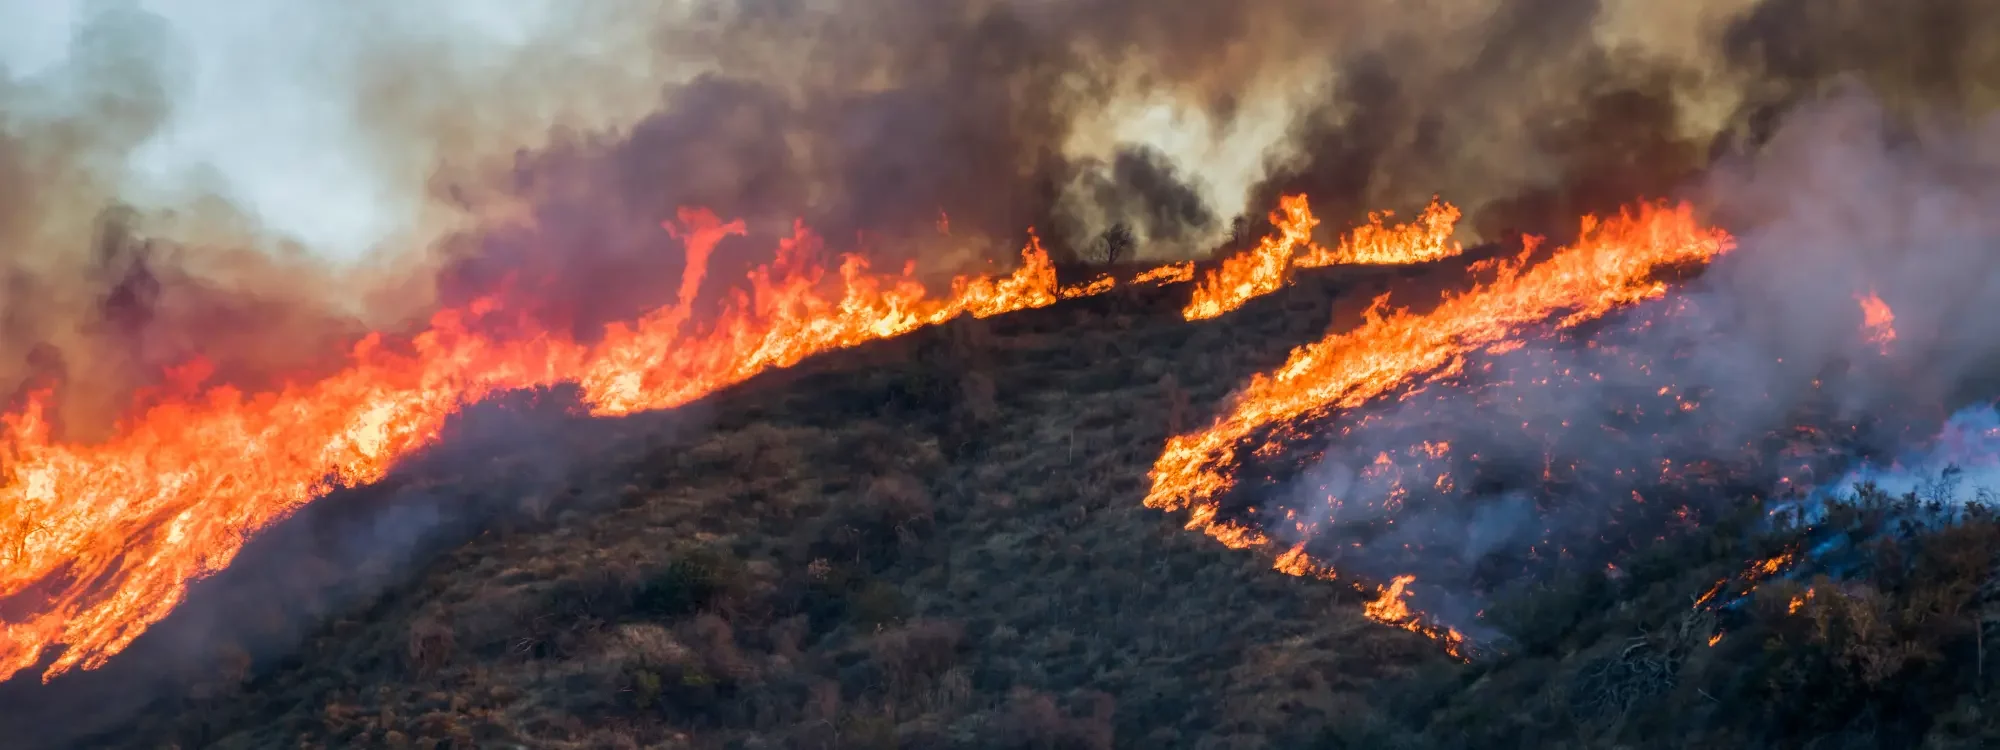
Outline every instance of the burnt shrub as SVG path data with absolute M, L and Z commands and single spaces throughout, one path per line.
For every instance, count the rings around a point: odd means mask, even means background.
M 823 558 L 878 571 L 896 563 L 931 534 L 935 521 L 932 499 L 927 488 L 915 478 L 900 472 L 892 472 L 877 477 L 858 495 L 837 503 L 834 511 L 819 519 L 808 550 L 807 558 Z
M 910 613 L 910 605 L 900 590 L 892 584 L 878 580 L 871 580 L 861 585 L 845 597 L 846 613 L 851 621 L 861 628 L 871 630 L 879 626 L 885 626 L 903 620 Z
M 637 614 L 661 617 L 672 617 L 691 614 L 705 607 L 715 600 L 724 588 L 715 569 L 699 560 L 679 559 L 670 563 L 664 571 L 644 583 L 634 597 L 633 609 Z
M 722 549 L 700 548 L 677 555 L 662 569 L 641 581 L 632 593 L 629 613 L 633 616 L 648 618 L 671 618 L 689 615 L 718 605 L 739 590 L 747 575 L 740 560 Z
M 867 643 L 873 658 L 882 670 L 894 691 L 908 691 L 940 675 L 956 663 L 964 635 L 964 626 L 956 621 L 928 619 L 914 619 L 904 624 L 878 633 Z

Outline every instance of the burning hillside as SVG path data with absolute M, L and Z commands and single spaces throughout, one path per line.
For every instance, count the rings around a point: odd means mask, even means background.
M 782 713 L 789 732 L 876 737 L 842 719 L 842 688 L 867 695 L 871 720 L 934 739 L 978 684 L 1022 687 L 1008 723 L 1048 729 L 1023 743 L 1110 745 L 1110 702 L 1036 697 L 1075 634 L 1065 624 L 1035 668 L 948 666 L 970 637 L 997 649 L 1021 628 L 926 621 L 884 587 L 938 585 L 968 602 L 996 588 L 951 578 L 999 559 L 965 521 L 1001 545 L 1147 518 L 1228 550 L 1175 553 L 1107 588 L 1201 576 L 1188 554 L 1262 569 L 1230 584 L 1386 626 L 1369 630 L 1491 669 L 1556 655 L 1519 604 L 1552 591 L 1686 598 L 1617 657 L 1590 661 L 1558 703 L 1594 717 L 1682 685 L 1696 645 L 1726 653 L 1740 631 L 1831 649 L 1872 686 L 1971 648 L 1983 687 L 1986 623 L 1962 582 L 1985 570 L 1984 511 L 1953 483 L 1987 480 L 2000 352 L 1986 308 L 2000 298 L 2000 148 L 1987 112 L 1997 83 L 1981 36 L 2000 29 L 1990 3 L 1923 0 L 1896 14 L 1788 0 L 1718 0 L 1689 4 L 1476 0 L 1443 11 L 1404 3 L 988 2 L 696 3 L 553 9 L 267 10 L 267 37 L 184 10 L 120 2 L 4 21 L 68 43 L 0 63 L 0 682 L 15 690 L 110 682 L 122 656 L 172 648 L 195 591 L 246 579 L 245 550 L 346 497 L 447 491 L 481 464 L 478 414 L 553 403 L 574 428 L 728 401 L 744 449 L 646 450 L 664 478 L 608 490 L 562 459 L 560 501 L 489 477 L 553 540 L 618 513 L 670 519 L 697 551 L 645 552 L 648 529 L 592 528 L 630 541 L 623 560 L 490 570 L 501 609 L 466 608 L 491 591 L 424 603 L 368 643 L 400 643 L 412 672 L 592 655 L 594 674 L 639 713 L 712 704 L 732 732 Z M 677 482 L 755 509 L 755 524 L 706 527 L 656 497 Z M 443 543 L 424 536 L 428 521 L 384 516 L 399 546 L 516 544 L 510 515 Z M 1839 631 L 1925 633 L 1942 621 L 1938 653 L 1838 651 Z M 1275 676 L 1286 657 L 1190 645 L 1289 690 L 1339 673 Z M 328 710 L 319 722 L 343 742 L 398 744 L 387 719 Z M 860 474 L 818 473 L 794 445 L 866 441 Z M 1121 542 L 1099 535 L 1035 553 L 1091 568 Z M 729 615 L 751 619 L 768 661 L 736 659 Z M 1884 590 L 1937 608 L 1874 629 Z M 487 741 L 568 732 L 518 712 Z M 329 546 L 363 559 L 379 533 L 339 529 Z M 358 597 L 436 572 L 390 564 Z M 1684 577 L 1661 573 L 1664 549 L 1703 561 Z M 231 684 L 280 668 L 258 647 Z M 344 619 L 321 601 L 269 620 Z M 882 436 L 893 418 L 923 425 L 909 441 Z M 841 671 L 835 690 L 784 680 Z M 1264 606 L 1226 594 L 1215 612 Z M 1216 669 L 1200 659 L 1144 669 Z
M 40 393 L 19 413 L 6 415 L 5 476 L 0 503 L 8 512 L 10 563 L 1 597 L 34 612 L 10 630 L 5 675 L 41 664 L 60 647 L 42 678 L 99 666 L 178 605 L 190 580 L 227 567 L 245 539 L 328 491 L 378 481 L 403 458 L 433 443 L 452 414 L 498 393 L 576 383 L 591 414 L 616 415 L 678 407 L 770 369 L 789 367 L 815 354 L 891 337 L 964 316 L 984 318 L 1102 293 L 1118 284 L 1111 275 L 1061 288 L 1048 255 L 1031 232 L 1018 269 L 1004 277 L 960 277 L 945 296 L 932 298 L 906 267 L 902 276 L 874 273 L 862 256 L 844 255 L 830 274 L 820 239 L 802 226 L 711 315 L 696 313 L 694 301 L 716 244 L 745 230 L 741 222 L 724 223 L 706 210 L 687 210 L 665 228 L 684 243 L 688 262 L 676 302 L 632 323 L 611 325 L 593 344 L 578 343 L 508 310 L 500 296 L 438 313 L 427 330 L 402 342 L 374 335 L 355 346 L 348 366 L 332 377 L 269 394 L 204 383 L 211 374 L 199 360 L 174 371 L 169 388 L 145 394 L 111 440 L 68 444 L 53 436 Z M 1341 241 L 1341 247 L 1376 247 L 1353 261 L 1379 264 L 1433 260 L 1430 251 L 1395 255 L 1377 219 Z M 1127 283 L 1161 285 L 1189 279 L 1192 265 L 1172 264 L 1140 273 Z M 1310 218 L 1304 195 L 1286 199 L 1287 208 Z M 1268 239 L 1257 253 L 1266 255 L 1280 241 Z M 1438 242 L 1420 231 L 1414 243 Z
M 833 278 L 819 256 L 819 240 L 803 229 L 779 248 L 777 261 L 749 272 L 748 290 L 731 298 L 713 320 L 697 323 L 690 307 L 708 255 L 724 236 L 744 230 L 693 210 L 671 229 L 686 240 L 689 262 L 678 304 L 655 311 L 631 326 L 615 326 L 593 347 L 569 341 L 488 301 L 437 313 L 428 330 L 402 343 L 371 336 L 355 347 L 349 366 L 330 378 L 272 393 L 245 393 L 226 385 L 209 387 L 200 361 L 175 371 L 171 388 L 144 396 L 135 415 L 104 443 L 72 444 L 53 440 L 39 396 L 19 414 L 8 415 L 0 505 L 7 513 L 5 598 L 29 614 L 10 625 L 0 674 L 31 668 L 62 645 L 43 677 L 100 665 L 179 604 L 188 580 L 227 567 L 245 538 L 332 489 L 376 481 L 408 454 L 431 443 L 452 413 L 499 392 L 580 383 L 593 413 L 616 414 L 678 406 L 768 369 L 790 366 L 808 356 L 967 315 L 985 317 L 1054 303 L 1060 293 L 1047 255 L 1032 240 L 1017 271 L 1003 278 L 958 278 L 947 297 L 933 298 L 906 276 L 876 275 L 859 256 L 843 257 Z

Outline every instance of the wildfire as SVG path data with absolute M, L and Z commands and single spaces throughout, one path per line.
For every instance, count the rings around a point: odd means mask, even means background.
M 1871 291 L 1864 295 L 1856 296 L 1864 316 L 1864 331 L 1867 342 L 1878 344 L 1884 354 L 1888 353 L 1891 345 L 1897 338 L 1897 333 L 1894 327 L 1894 312 L 1875 292 Z
M 1449 654 L 1463 658 L 1464 635 L 1455 629 L 1435 625 L 1425 622 L 1420 614 L 1412 610 L 1406 602 L 1407 587 L 1416 581 L 1413 575 L 1396 576 L 1389 585 L 1376 590 L 1377 598 L 1364 605 L 1364 615 L 1373 621 L 1423 634 L 1444 644 Z M 1301 542 L 1276 557 L 1273 568 L 1289 575 L 1333 581 L 1338 579 L 1337 571 L 1316 562 L 1306 552 Z M 1234 526 L 1239 531 L 1248 530 L 1240 526 Z
M 1364 606 L 1364 614 L 1372 620 L 1385 623 L 1398 623 L 1411 618 L 1411 611 L 1404 600 L 1406 587 L 1414 581 L 1414 576 L 1404 575 L 1395 577 L 1388 587 L 1381 590 L 1378 598 Z
M 1057 295 L 1063 299 L 1070 299 L 1095 295 L 1108 291 L 1114 287 L 1116 283 L 1114 278 L 1109 275 L 1101 275 L 1083 284 L 1062 288 Z
M 1257 247 L 1225 260 L 1220 268 L 1210 273 L 1197 288 L 1183 313 L 1189 321 L 1211 319 L 1238 308 L 1250 299 L 1275 291 L 1283 286 L 1292 267 L 1313 268 L 1341 264 L 1407 264 L 1428 262 L 1459 255 L 1463 248 L 1451 239 L 1461 211 L 1435 197 L 1419 217 L 1407 224 L 1384 226 L 1383 222 L 1392 212 L 1370 212 L 1368 223 L 1352 230 L 1331 250 L 1314 244 L 1310 235 L 1319 222 L 1312 214 L 1305 194 L 1282 197 L 1279 210 L 1269 216 L 1276 233 L 1261 239 Z
M 1707 261 L 1734 248 L 1733 240 L 1724 232 L 1699 226 L 1689 206 L 1648 205 L 1603 221 L 1587 216 L 1577 242 L 1538 264 L 1527 266 L 1528 251 L 1513 261 L 1494 264 L 1495 280 L 1444 300 L 1427 315 L 1386 309 L 1386 297 L 1376 300 L 1360 326 L 1294 350 L 1286 363 L 1274 372 L 1256 376 L 1208 428 L 1171 438 L 1150 473 L 1153 482 L 1144 504 L 1166 511 L 1191 510 L 1186 528 L 1204 532 L 1235 548 L 1262 546 L 1270 540 L 1246 524 L 1221 518 L 1220 498 L 1231 486 L 1241 444 L 1259 430 L 1362 405 L 1406 384 L 1461 371 L 1469 354 L 1506 342 L 1525 327 L 1553 319 L 1562 328 L 1602 316 L 1613 308 L 1664 295 L 1665 284 L 1653 278 L 1654 272 L 1669 265 Z M 1301 543 L 1279 557 L 1278 569 L 1297 575 L 1332 576 L 1326 567 L 1313 562 Z M 1368 614 L 1416 624 L 1415 616 L 1399 610 L 1405 579 L 1387 589 L 1395 595 L 1369 606 Z M 1304 214 L 1303 201 L 1288 202 L 1298 219 Z M 1271 239 L 1266 246 L 1289 240 Z
M 1315 246 L 1295 260 L 1298 267 L 1313 268 L 1341 264 L 1408 264 L 1428 262 L 1456 256 L 1463 252 L 1462 247 L 1452 239 L 1456 223 L 1463 215 L 1458 208 L 1434 196 L 1423 211 L 1413 222 L 1389 227 L 1382 222 L 1394 215 L 1391 211 L 1369 212 L 1367 224 L 1357 227 L 1344 237 L 1333 250 Z
M 1299 248 L 1312 245 L 1311 232 L 1319 223 L 1311 212 L 1305 195 L 1282 197 L 1279 211 L 1269 214 L 1276 233 L 1260 239 L 1258 247 L 1224 260 L 1220 268 L 1210 272 L 1196 288 L 1182 315 L 1189 321 L 1212 319 L 1239 307 L 1249 299 L 1281 289 Z
M 1191 260 L 1158 267 L 1142 273 L 1135 277 L 1132 283 L 1137 284 L 1150 283 L 1163 286 L 1191 281 L 1195 274 L 1195 264 Z
M 198 363 L 175 377 L 179 389 L 158 395 L 103 443 L 69 444 L 52 439 L 43 393 L 20 412 L 0 417 L 0 596 L 23 612 L 11 616 L 0 636 L 0 680 L 40 663 L 52 648 L 64 647 L 43 674 L 44 681 L 74 668 L 98 668 L 181 602 L 190 580 L 227 567 L 248 537 L 330 490 L 378 480 L 400 459 L 433 442 L 452 412 L 497 392 L 576 381 L 593 413 L 618 414 L 682 405 L 767 370 L 790 366 L 813 354 L 897 335 L 963 315 L 982 317 L 1053 304 L 1059 295 L 1053 263 L 1032 235 L 1017 270 L 1007 276 L 956 279 L 948 296 L 933 297 L 909 274 L 878 274 L 860 256 L 842 256 L 833 279 L 817 258 L 822 243 L 801 225 L 779 248 L 775 260 L 748 273 L 748 287 L 725 300 L 713 322 L 695 325 L 689 308 L 711 253 L 723 238 L 745 232 L 741 222 L 724 223 L 705 210 L 684 210 L 669 228 L 686 247 L 688 263 L 676 301 L 631 324 L 612 325 L 600 343 L 588 347 L 543 330 L 491 299 L 435 314 L 427 330 L 401 345 L 373 335 L 356 345 L 345 368 L 325 379 L 252 395 L 225 385 L 201 387 L 206 372 Z M 500 338 L 480 332 L 501 329 L 527 334 Z

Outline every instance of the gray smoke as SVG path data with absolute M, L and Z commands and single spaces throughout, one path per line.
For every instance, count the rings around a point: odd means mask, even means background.
M 1322 463 L 1295 483 L 1292 504 L 1338 539 L 1362 544 L 1332 551 L 1353 571 L 1375 576 L 1416 573 L 1432 607 L 1471 609 L 1493 589 L 1546 568 L 1524 561 L 1566 559 L 1597 567 L 1670 531 L 1673 524 L 1712 518 L 1742 499 L 1855 481 L 1849 470 L 1862 450 L 1893 457 L 1932 438 L 1947 413 L 2000 395 L 2000 324 L 1987 312 L 2000 303 L 2000 119 L 1902 119 L 1858 81 L 1798 104 L 1775 122 L 1759 148 L 1726 157 L 1687 193 L 1735 233 L 1740 246 L 1666 299 L 1609 318 L 1604 324 L 1479 361 L 1461 382 L 1352 414 Z M 1780 457 L 1770 439 L 1801 423 L 1837 433 L 1815 453 Z M 1860 299 L 1874 294 L 1893 311 L 1894 340 L 1871 340 Z M 1425 462 L 1413 447 L 1423 440 L 1452 444 L 1452 459 Z M 1432 493 L 1432 478 L 1447 473 L 1454 484 Z M 1398 486 L 1415 490 L 1406 503 L 1389 494 Z M 1533 498 L 1532 511 L 1522 518 L 1522 492 Z M 1388 452 L 1400 474 L 1376 464 Z M 1493 571 L 1495 549 L 1509 568 Z
M 1113 224 L 1134 228 L 1141 258 L 1186 257 L 1217 245 L 1242 216 L 1257 225 L 1281 192 L 1308 191 L 1331 234 L 1373 208 L 1414 209 L 1436 191 L 1468 210 L 1467 240 L 1515 229 L 1561 233 L 1583 212 L 1681 188 L 1722 152 L 1767 138 L 1774 115 L 1847 73 L 1866 79 L 1898 120 L 1923 112 L 1966 112 L 1992 103 L 1997 65 L 1978 43 L 2000 12 L 1975 0 L 1921 0 L 1891 17 L 1780 0 L 1460 0 L 1436 4 L 1206 1 L 622 0 L 581 9 L 558 3 L 278 3 L 230 13 L 178 0 L 78 0 L 13 8 L 0 26 L 33 30 L 22 50 L 70 35 L 67 48 L 0 84 L 0 277 L 9 291 L 0 310 L 0 391 L 66 371 L 65 408 L 79 423 L 100 422 L 163 365 L 200 353 L 221 361 L 223 379 L 254 383 L 324 367 L 359 329 L 399 327 L 508 279 L 522 299 L 582 333 L 665 300 L 681 268 L 676 245 L 658 227 L 683 202 L 750 220 L 752 236 L 727 244 L 712 279 L 762 260 L 801 217 L 839 249 L 860 249 L 892 267 L 914 257 L 940 276 L 1009 261 L 1034 226 L 1058 253 L 1078 253 Z

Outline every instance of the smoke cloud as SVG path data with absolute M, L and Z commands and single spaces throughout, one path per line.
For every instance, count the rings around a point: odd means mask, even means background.
M 1937 479 L 1949 463 L 1966 472 L 1950 476 L 1986 482 L 1989 462 L 1970 460 L 1992 442 L 1990 405 L 1976 405 L 1947 422 L 1947 414 L 1997 395 L 2000 331 L 1986 311 L 2000 304 L 2000 224 L 1989 208 L 2000 203 L 2000 118 L 1908 119 L 1856 80 L 1800 102 L 1772 124 L 1759 147 L 1725 156 L 1687 190 L 1737 235 L 1739 249 L 1717 260 L 1667 300 L 1610 318 L 1603 325 L 1480 361 L 1461 381 L 1344 418 L 1324 460 L 1293 484 L 1291 506 L 1323 528 L 1317 542 L 1351 571 L 1382 577 L 1412 572 L 1432 611 L 1448 613 L 1482 606 L 1492 591 L 1544 575 L 1551 565 L 1598 569 L 1678 526 L 1714 517 L 1745 496 L 1849 490 L 1855 481 L 1874 480 L 1899 493 Z M 1789 437 L 1799 423 L 1831 434 L 1804 450 Z M 1893 318 L 1871 328 L 1863 299 L 1880 299 Z M 1426 461 L 1423 444 L 1450 444 L 1450 458 Z
M 2000 13 L 1974 0 L 1922 0 L 1891 18 L 1782 0 L 1485 0 L 1235 4 L 1198 1 L 630 0 L 608 3 L 273 4 L 225 13 L 197 0 L 70 0 L 7 11 L 14 49 L 0 94 L 0 275 L 8 291 L 0 317 L 0 392 L 65 373 L 64 411 L 77 425 L 100 421 L 166 365 L 200 354 L 219 362 L 218 379 L 250 384 L 309 373 L 362 329 L 391 328 L 504 283 L 580 334 L 666 300 L 681 259 L 658 224 L 683 203 L 750 220 L 751 234 L 724 247 L 714 279 L 755 262 L 800 218 L 841 246 L 946 275 L 1010 259 L 1032 226 L 1060 253 L 1085 251 L 1112 224 L 1134 228 L 1143 258 L 1185 257 L 1218 245 L 1243 216 L 1254 232 L 1280 192 L 1309 191 L 1331 234 L 1372 208 L 1416 208 L 1435 191 L 1467 209 L 1473 241 L 1512 229 L 1560 233 L 1579 213 L 1681 188 L 1719 154 L 1765 138 L 1776 114 L 1845 74 L 1864 77 L 1895 114 L 1961 112 L 1993 102 L 1998 65 L 1973 41 Z

